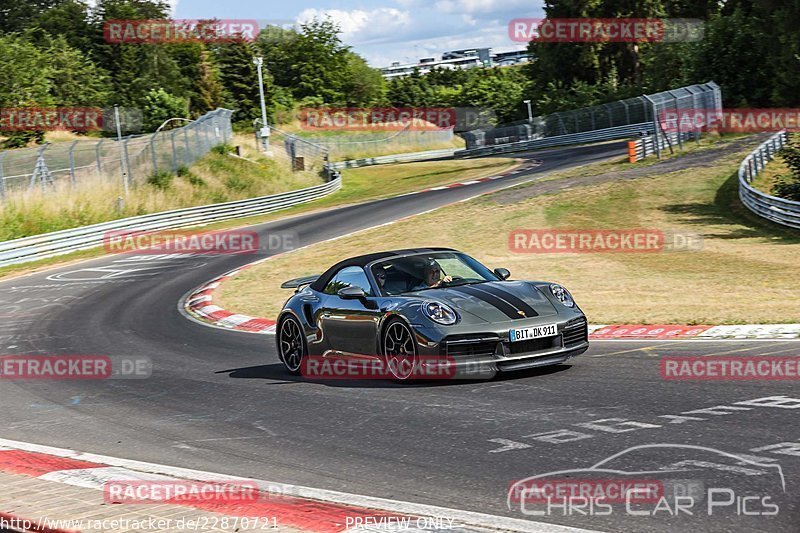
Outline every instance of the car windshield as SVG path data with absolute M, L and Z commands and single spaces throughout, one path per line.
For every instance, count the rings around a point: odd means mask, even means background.
M 493 272 L 473 258 L 465 254 L 454 252 L 438 252 L 402 257 L 379 262 L 372 266 L 372 272 L 383 295 L 390 296 L 436 288 L 494 281 L 499 279 Z

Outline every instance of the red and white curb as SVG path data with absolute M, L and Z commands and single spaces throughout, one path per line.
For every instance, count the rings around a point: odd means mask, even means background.
M 758 339 L 767 340 L 800 339 L 800 324 L 764 324 L 762 325 L 720 325 L 716 326 L 702 325 L 596 325 L 590 326 L 590 339 L 599 340 L 632 339 L 677 340 L 747 340 Z
M 403 519 L 408 526 L 404 530 L 431 530 L 431 524 L 447 525 L 441 529 L 453 529 L 469 532 L 499 532 L 580 533 L 586 530 L 499 516 L 305 487 L 142 462 L 4 439 L 0 439 L 0 471 L 83 488 L 103 490 L 107 483 L 128 481 L 181 482 L 185 481 L 223 483 L 248 482 L 257 486 L 262 496 L 258 501 L 230 503 L 193 501 L 189 504 L 169 503 L 230 516 L 251 517 L 277 517 L 279 525 L 316 533 L 342 533 L 348 531 L 395 531 L 389 525 Z
M 198 319 L 203 323 L 208 323 L 221 328 L 252 333 L 269 334 L 274 334 L 276 322 L 270 319 L 250 316 L 239 313 L 233 313 L 213 304 L 213 291 L 219 287 L 221 283 L 237 275 L 242 271 L 261 263 L 263 259 L 226 273 L 214 279 L 192 292 L 185 300 L 183 308 L 189 315 Z
M 593 325 L 589 326 L 590 340 L 640 340 L 644 339 L 663 340 L 748 340 L 755 339 L 767 340 L 800 339 L 800 324 L 727 325 Z M 189 314 L 218 327 L 254 333 L 275 334 L 276 320 L 233 313 L 213 304 L 213 292 L 223 282 L 235 276 L 240 272 L 265 260 L 261 260 L 227 273 L 209 282 L 193 292 L 186 300 L 185 309 Z
M 183 305 L 179 304 L 179 310 L 184 312 L 190 317 L 197 319 L 203 324 L 221 328 L 250 333 L 265 334 L 275 334 L 276 321 L 268 318 L 250 316 L 239 313 L 233 313 L 213 304 L 213 292 L 223 282 L 237 275 L 242 271 L 283 254 L 276 255 L 256 261 L 243 267 L 233 270 L 213 279 L 191 293 L 183 301 Z M 483 182 L 505 178 L 541 165 L 542 160 L 532 160 L 525 164 L 503 174 L 476 179 L 407 193 L 399 196 L 407 196 L 427 192 L 472 185 Z M 388 225 L 403 221 L 418 215 L 412 215 L 395 220 L 383 225 Z M 328 241 L 342 238 L 349 235 L 342 235 Z
M 589 325 L 590 340 L 767 340 L 800 339 L 800 324 L 766 324 L 758 325 Z M 237 275 L 242 271 L 284 254 L 308 247 L 304 246 L 300 248 L 265 258 L 228 272 L 208 282 L 185 297 L 179 305 L 179 310 L 204 325 L 237 331 L 260 334 L 275 334 L 276 320 L 230 312 L 213 303 L 213 293 L 223 282 Z M 411 192 L 400 196 L 406 196 L 431 191 L 460 187 L 504 178 L 543 164 L 541 160 L 531 160 L 528 164 L 502 174 Z M 440 206 L 425 212 L 400 218 L 396 220 L 315 243 L 329 242 L 378 227 L 394 224 L 447 206 Z M 468 201 L 475 197 L 470 197 L 447 205 Z

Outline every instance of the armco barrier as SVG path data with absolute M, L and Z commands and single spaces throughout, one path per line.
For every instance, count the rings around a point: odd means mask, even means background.
M 110 231 L 148 231 L 181 228 L 267 213 L 307 202 L 330 194 L 341 188 L 341 177 L 337 176 L 333 181 L 308 188 L 267 196 L 218 204 L 188 208 L 128 218 L 35 236 L 8 241 L 0 243 L 0 266 L 12 265 L 55 256 L 99 246 L 103 244 L 104 235 Z
M 670 132 L 666 133 L 662 132 L 659 136 L 649 134 L 641 137 L 635 141 L 635 155 L 630 162 L 635 162 L 651 155 L 659 155 L 663 151 L 674 148 L 676 146 L 681 146 L 683 142 L 691 140 L 697 140 L 699 137 L 699 133 L 693 132 Z
M 552 147 L 596 142 L 610 140 L 627 138 L 644 134 L 653 134 L 653 122 L 635 124 L 615 127 L 586 132 L 548 137 L 529 141 L 525 141 L 458 151 L 454 153 L 455 157 L 470 157 L 490 155 Z
M 796 229 L 800 229 L 800 202 L 788 200 L 769 195 L 754 188 L 751 184 L 753 179 L 765 168 L 766 164 L 774 158 L 776 152 L 787 143 L 788 137 L 786 131 L 781 131 L 768 139 L 746 157 L 740 165 L 738 173 L 739 185 L 739 195 L 743 204 L 754 213 L 773 222 Z
M 355 168 L 374 165 L 405 162 L 420 161 L 441 158 L 452 157 L 456 151 L 455 149 L 443 149 L 409 153 L 404 153 L 345 161 L 340 162 L 330 163 L 329 167 L 334 169 Z

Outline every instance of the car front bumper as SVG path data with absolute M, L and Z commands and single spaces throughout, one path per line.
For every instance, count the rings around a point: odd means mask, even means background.
M 512 371 L 560 364 L 587 351 L 589 347 L 588 336 L 588 324 L 584 315 L 569 317 L 550 321 L 557 324 L 557 334 L 553 336 L 525 341 L 510 342 L 508 332 L 511 327 L 525 326 L 527 324 L 498 324 L 496 328 L 487 331 L 465 332 L 461 331 L 457 334 L 441 335 L 441 330 L 427 331 L 422 328 L 415 328 L 417 336 L 417 345 L 422 365 L 436 365 L 445 360 L 449 368 L 455 369 L 455 377 L 482 379 L 501 371 Z

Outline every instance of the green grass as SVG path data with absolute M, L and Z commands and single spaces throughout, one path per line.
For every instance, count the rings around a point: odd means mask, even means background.
M 94 178 L 73 191 L 67 184 L 57 184 L 58 190 L 43 192 L 39 190 L 11 193 L 0 206 L 0 241 L 3 241 L 118 219 L 179 208 L 237 200 L 278 193 L 323 183 L 321 177 L 311 172 L 293 173 L 285 159 L 264 157 L 254 152 L 249 154 L 251 161 L 233 157 L 228 154 L 230 146 L 221 146 L 216 148 L 190 168 L 182 167 L 175 173 L 163 171 L 148 177 L 144 182 L 133 187 L 119 209 L 118 199 L 122 194 L 117 180 Z
M 207 230 L 232 228 L 261 223 L 281 218 L 338 206 L 385 197 L 439 185 L 491 175 L 512 168 L 515 164 L 514 159 L 494 158 L 477 161 L 448 161 L 412 163 L 343 170 L 343 189 L 332 195 L 312 202 L 269 214 L 221 222 L 207 226 Z M 77 259 L 101 257 L 104 253 L 102 247 L 54 258 L 0 268 L 0 278 L 19 275 L 24 273 L 37 271 Z M 199 177 L 195 172 L 208 176 L 205 167 L 180 168 L 175 179 L 179 184 L 183 179 L 197 188 L 206 188 L 205 179 Z M 214 160 L 214 165 L 221 165 L 221 170 L 228 169 L 227 165 L 253 164 L 226 156 L 222 162 Z M 92 206 L 85 206 L 85 210 L 75 214 L 89 212 Z M 58 224 L 53 224 L 53 230 L 62 229 Z M 91 223 L 92 217 L 86 216 L 86 224 Z M 50 217 L 39 217 L 39 224 Z M 25 221 L 25 217 L 21 215 L 16 220 Z
M 320 268 L 352 255 L 383 249 L 435 246 L 449 246 L 469 252 L 490 267 L 509 267 L 514 279 L 536 279 L 560 282 L 570 289 L 593 323 L 675 324 L 800 323 L 800 302 L 797 298 L 797 259 L 800 255 L 800 233 L 786 230 L 756 217 L 738 203 L 736 170 L 741 159 L 751 150 L 751 146 L 719 157 L 714 164 L 665 173 L 651 165 L 649 174 L 636 179 L 614 180 L 530 197 L 515 194 L 538 184 L 529 184 L 432 212 L 409 220 L 306 248 L 252 268 L 223 284 L 215 300 L 229 310 L 257 316 L 274 317 L 288 294 L 278 287 L 286 279 L 319 272 Z M 623 229 L 644 228 L 702 236 L 702 251 L 639 253 L 530 254 L 511 251 L 508 241 L 510 233 L 517 229 Z M 580 176 L 608 174 L 609 163 L 581 167 Z M 419 232 L 419 228 L 436 228 L 436 232 Z

